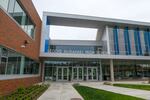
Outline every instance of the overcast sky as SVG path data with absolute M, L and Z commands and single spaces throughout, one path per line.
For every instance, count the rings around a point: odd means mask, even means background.
M 150 0 L 33 0 L 33 2 L 41 18 L 42 18 L 42 13 L 43 11 L 56 12 L 66 13 L 73 14 L 77 14 L 84 15 L 101 17 L 114 18 L 125 19 L 139 21 L 150 22 Z M 66 34 L 63 35 L 58 27 L 57 28 L 53 27 L 52 32 L 53 35 L 50 37 L 54 39 L 60 39 L 57 37 L 66 38 L 64 39 L 68 38 Z M 81 39 L 81 37 L 85 37 L 87 39 L 95 39 L 95 34 L 89 34 L 93 32 L 89 31 L 88 33 L 86 29 L 86 34 L 79 34 L 82 36 L 77 35 L 77 38 Z M 95 31 L 96 30 L 92 31 L 95 32 Z

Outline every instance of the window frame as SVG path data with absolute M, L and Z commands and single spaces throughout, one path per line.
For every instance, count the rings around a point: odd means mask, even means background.
M 17 2 L 22 10 L 23 10 L 26 15 L 27 17 L 28 15 L 28 18 L 32 23 L 34 27 L 33 36 L 28 34 L 32 34 L 27 32 L 29 31 L 27 31 L 22 27 L 21 26 L 13 17 L 13 15 L 12 15 L 8 12 L 9 6 L 9 5 L 11 2 L 11 0 L 8 1 L 7 9 L 6 9 L 2 6 L 0 4 L 0 6 L 5 13 L 19 26 L 23 31 L 24 32 L 33 40 L 37 39 L 36 38 L 36 33 L 37 27 L 32 18 L 23 5 L 19 0 L 15 0 L 13 6 L 12 12 L 14 13 L 14 10 L 16 3 Z M 28 30 L 28 25 L 27 28 Z

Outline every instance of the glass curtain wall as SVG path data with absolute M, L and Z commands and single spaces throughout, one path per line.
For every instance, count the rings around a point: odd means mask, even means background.
M 0 6 L 1 6 L 11 15 L 22 28 L 31 38 L 34 38 L 34 34 L 35 26 L 31 19 L 27 14 L 19 2 L 19 0 L 0 0 Z
M 8 8 L 9 0 L 0 0 L 0 6 L 1 6 L 5 9 L 7 10 Z
M 119 61 L 114 61 L 114 69 L 115 79 L 118 80 L 123 80 L 128 79 L 126 80 L 141 79 L 145 79 L 149 77 L 150 77 L 150 63 L 147 61 L 124 61 L 126 60 L 122 61 L 121 60 Z
M 64 68 L 62 67 L 68 68 L 69 72 L 68 81 L 71 81 L 72 79 L 72 75 L 75 74 L 79 73 L 77 74 L 80 76 L 78 76 L 81 80 L 81 77 L 83 77 L 83 80 L 87 80 L 87 72 L 88 74 L 87 69 L 88 67 L 97 68 L 97 72 L 94 72 L 95 70 L 93 69 L 93 80 L 94 78 L 97 79 L 95 78 L 99 79 L 99 77 L 95 75 L 98 75 L 96 74 L 100 75 L 101 72 L 99 67 L 100 65 L 100 61 L 87 61 L 71 60 L 62 60 L 58 61 L 45 61 L 45 79 L 47 80 L 51 80 L 56 81 L 57 77 L 57 74 L 60 74 L 57 72 L 57 68 Z M 83 69 L 83 73 L 81 76 L 80 73 L 81 71 L 82 73 L 81 69 Z M 74 69 L 77 68 L 79 69 Z M 79 72 L 76 71 L 78 70 Z M 77 76 L 73 76 L 76 77 L 77 77 Z M 73 70 L 73 73 L 72 72 Z
M 102 72 L 102 79 L 105 81 L 106 80 L 110 81 L 110 60 L 101 60 Z
M 6 48 L 2 46 L 0 46 L 0 75 L 8 75 L 12 74 L 10 75 L 17 74 L 39 74 L 39 63 L 38 63 L 31 59 L 12 50 Z

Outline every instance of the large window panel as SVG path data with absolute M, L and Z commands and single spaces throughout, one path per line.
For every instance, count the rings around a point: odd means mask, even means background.
M 29 35 L 30 36 L 33 38 L 34 38 L 34 29 L 35 27 L 33 23 L 29 18 L 28 21 L 28 27 L 27 32 Z
M 2 6 L 7 12 L 9 0 L 0 0 L 0 6 Z
M 17 1 L 15 4 L 14 10 L 13 17 L 21 26 L 23 25 L 24 27 L 25 23 L 26 15 L 25 13 L 18 3 Z
M 0 0 L 0 5 L 11 15 L 22 28 L 32 39 L 34 38 L 34 34 L 35 26 L 31 19 L 27 14 L 23 8 L 20 4 L 19 0 Z
M 5 72 L 7 68 L 7 62 L 8 56 L 7 58 L 8 52 L 4 47 L 3 49 L 0 45 L 0 74 L 5 74 Z
M 5 74 L 5 72 L 7 65 L 7 58 L 5 57 L 1 57 L 0 70 L 0 74 Z
M 35 74 L 39 74 L 39 63 L 38 63 L 31 59 L 26 57 L 23 56 L 25 55 L 21 55 L 21 54 L 9 49 L 2 46 L 0 46 L 0 75 L 8 75 L 23 74 L 30 74 L 28 75 Z
M 20 57 L 15 56 L 13 57 L 9 57 L 8 60 L 7 70 L 7 74 L 20 74 L 20 64 L 21 60 Z
M 28 58 L 25 58 L 25 63 L 24 70 L 24 74 L 39 74 L 39 64 L 32 60 Z
M 13 16 L 14 8 L 16 0 L 10 0 L 8 7 L 8 10 L 7 10 L 10 15 Z

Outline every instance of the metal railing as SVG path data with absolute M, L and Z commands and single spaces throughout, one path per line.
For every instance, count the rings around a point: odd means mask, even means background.
M 100 51 L 96 50 L 98 51 L 88 50 L 69 50 L 55 49 L 49 49 L 49 52 L 52 53 L 64 53 L 77 54 L 107 54 L 107 51 Z

